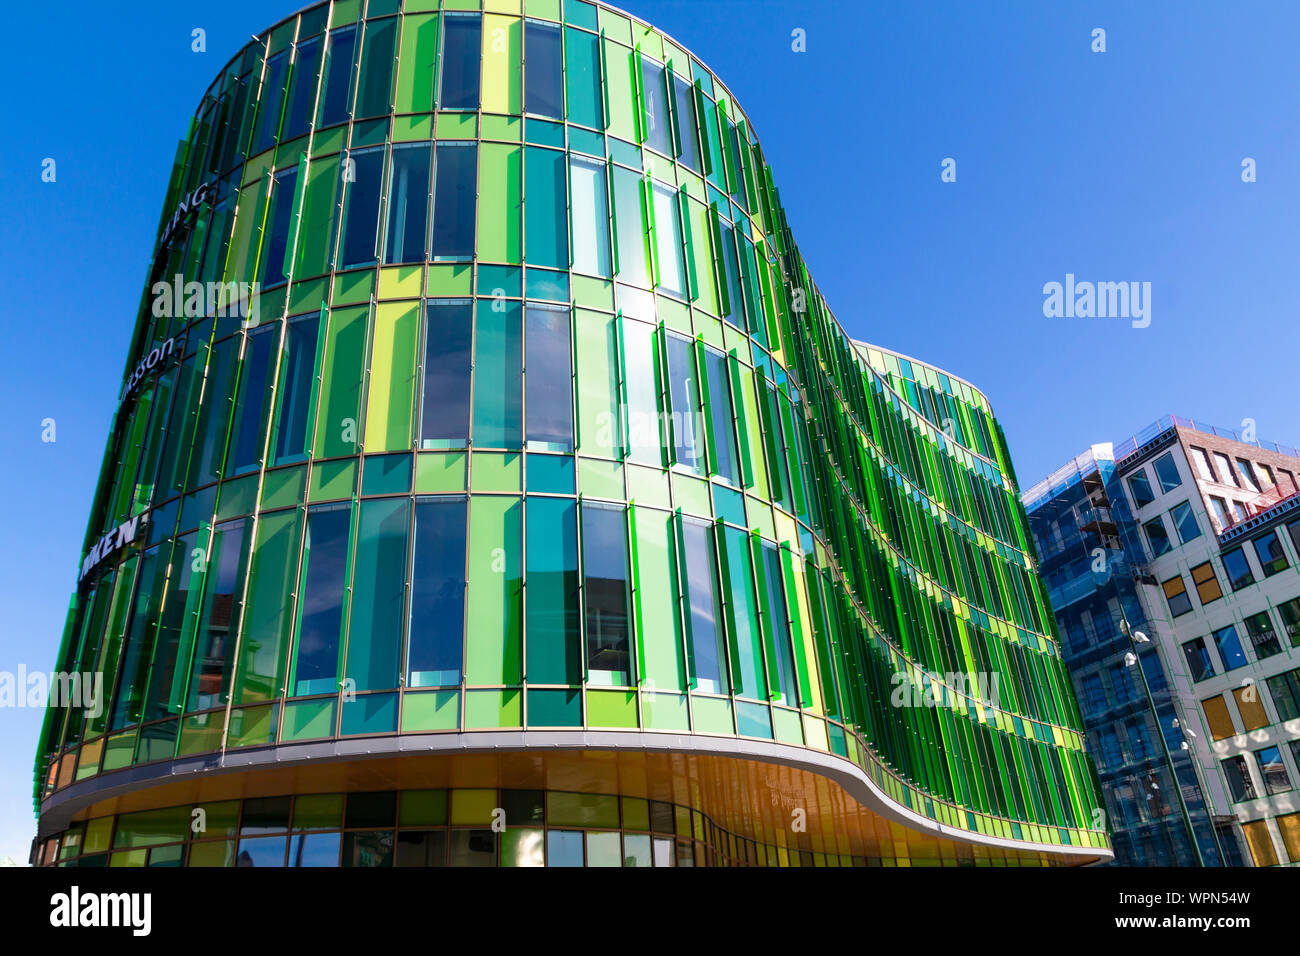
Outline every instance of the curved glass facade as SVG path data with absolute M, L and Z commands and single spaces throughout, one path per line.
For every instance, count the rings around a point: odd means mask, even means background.
M 436 760 L 439 746 L 529 749 L 573 731 L 606 731 L 605 747 L 804 757 L 869 795 L 870 809 L 926 841 L 925 857 L 954 859 L 982 846 L 1041 863 L 1109 857 L 1104 815 L 1000 428 L 980 391 L 938 369 L 847 338 L 806 272 L 749 119 L 718 78 L 665 35 L 609 6 L 568 0 L 334 0 L 281 21 L 236 55 L 207 92 L 178 150 L 58 663 L 59 672 L 103 675 L 101 707 L 51 706 L 40 743 L 36 776 L 43 838 L 90 817 L 107 793 L 144 792 L 180 767 L 247 766 L 278 752 L 346 762 L 350 753 L 412 747 L 411 760 Z M 845 857 L 903 859 L 909 851 L 858 845 L 851 831 Z M 804 853 L 798 830 L 767 841 Z M 739 809 L 728 830 L 752 841 Z

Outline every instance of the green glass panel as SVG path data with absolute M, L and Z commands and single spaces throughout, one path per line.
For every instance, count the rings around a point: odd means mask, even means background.
M 480 261 L 519 263 L 522 258 L 522 150 L 517 146 L 494 143 L 482 143 L 479 148 L 478 237 L 477 253 Z
M 722 559 L 722 580 L 728 593 L 725 614 L 735 690 L 738 695 L 757 698 L 766 698 L 761 637 L 747 532 L 724 525 L 720 533 L 720 555 Z
M 366 21 L 362 59 L 356 98 L 355 118 L 385 115 L 390 112 L 390 94 L 394 64 L 394 51 L 398 22 L 396 17 Z
M 607 38 L 603 40 L 603 61 L 602 66 L 605 71 L 606 99 L 609 113 L 607 130 L 610 134 L 628 142 L 638 142 L 638 126 L 636 118 L 631 58 L 633 54 L 625 47 L 621 46 Z
M 368 307 L 350 307 L 331 311 L 321 380 L 318 418 L 314 445 L 316 457 L 333 457 L 356 454 L 360 430 L 359 416 Z
M 521 678 L 522 628 L 521 525 L 522 504 L 518 498 L 474 497 L 470 505 L 469 542 L 468 605 L 472 610 L 473 626 L 469 642 L 466 681 L 471 684 L 517 684 Z
M 622 444 L 619 409 L 617 334 L 617 320 L 611 315 L 579 309 L 576 313 L 576 325 L 579 451 L 583 454 L 602 457 L 620 457 Z
M 246 636 L 240 647 L 232 699 L 237 704 L 252 703 L 282 696 L 285 658 L 292 626 L 293 593 L 302 528 L 302 510 L 266 514 L 259 521 L 252 561 L 245 629 Z
M 650 284 L 646 245 L 647 228 L 643 192 L 643 183 L 638 173 L 616 166 L 612 170 L 615 214 L 616 272 L 619 281 L 647 288 Z
M 547 808 L 547 821 L 549 826 L 566 826 L 617 829 L 620 825 L 618 796 L 551 791 L 546 794 Z
M 684 690 L 684 667 L 678 577 L 673 541 L 672 516 L 659 511 L 640 507 L 635 509 L 635 537 L 633 543 L 635 559 L 634 600 L 639 651 L 644 669 L 641 687 L 653 690 Z
M 403 732 L 420 731 L 453 730 L 459 726 L 460 692 L 448 690 L 422 692 L 408 692 L 403 696 L 402 707 L 401 728 Z
M 306 189 L 299 224 L 294 271 L 295 277 L 304 278 L 325 273 L 332 259 L 332 224 L 342 176 L 339 156 L 313 160 L 309 168 Z
M 407 15 L 403 20 L 395 100 L 397 113 L 423 113 L 433 110 L 433 94 L 437 59 L 439 18 L 435 15 Z
M 403 827 L 428 826 L 442 826 L 447 823 L 448 805 L 448 794 L 446 790 L 406 790 L 400 792 L 400 798 L 398 824 Z

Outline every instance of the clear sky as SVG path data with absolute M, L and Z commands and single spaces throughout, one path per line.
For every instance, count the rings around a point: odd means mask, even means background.
M 1231 428 L 1251 417 L 1262 437 L 1300 446 L 1295 410 L 1300 262 L 1299 4 L 1289 2 L 999 3 L 794 0 L 625 0 L 624 7 L 675 37 L 723 77 L 755 125 L 801 250 L 835 314 L 853 336 L 916 356 L 970 380 L 988 395 L 1007 433 L 1021 483 L 1026 487 L 1093 442 L 1120 440 L 1169 411 Z M 0 260 L 5 346 L 0 350 L 3 534 L 0 556 L 0 671 L 49 669 L 53 664 L 175 145 L 207 85 L 250 34 L 294 11 L 299 0 L 226 0 L 222 4 L 135 0 L 130 3 L 22 3 L 6 8 L 0 74 Z M 0 708 L 0 854 L 25 862 L 32 832 L 31 769 L 41 712 Z M 1151 325 L 1138 329 L 1125 319 L 1045 318 L 1043 285 L 1077 280 L 1151 282 Z M 192 28 L 207 30 L 207 54 L 190 50 Z M 1256 160 L 1257 182 L 1242 182 L 1242 160 Z M 944 159 L 956 159 L 956 182 L 940 181 Z M 55 183 L 40 181 L 46 157 L 57 161 Z M 1106 30 L 1106 53 L 1091 52 L 1096 27 Z M 42 420 L 55 419 L 56 442 L 42 442 Z M 794 29 L 805 30 L 807 52 L 791 51 Z

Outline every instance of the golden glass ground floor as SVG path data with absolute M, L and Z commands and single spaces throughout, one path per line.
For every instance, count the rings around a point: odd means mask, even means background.
M 109 774 L 81 799 L 47 809 L 36 851 L 38 864 L 64 866 L 1041 866 L 1092 862 L 1091 857 L 1012 843 L 985 846 L 913 828 L 865 806 L 851 779 L 836 780 L 814 770 L 746 756 L 588 749 L 541 752 L 374 755 L 339 760 L 304 754 L 302 760 L 236 767 L 158 765 L 151 776 L 113 782 Z

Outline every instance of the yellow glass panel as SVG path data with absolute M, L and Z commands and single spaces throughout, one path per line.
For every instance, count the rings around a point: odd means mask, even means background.
M 411 448 L 415 344 L 419 314 L 419 303 L 384 303 L 377 304 L 366 420 L 365 448 L 369 452 L 407 450 Z
M 522 27 L 520 18 L 487 13 L 483 19 L 482 108 L 484 112 L 511 114 L 519 114 L 522 110 L 522 72 L 521 67 Z
M 1292 813 L 1278 817 L 1274 820 L 1278 826 L 1289 861 L 1293 863 L 1300 863 L 1300 813 Z
M 1213 739 L 1218 740 L 1233 736 L 1236 732 L 1223 697 L 1220 695 L 1200 702 Z
M 1279 864 L 1274 845 L 1265 820 L 1242 824 L 1242 831 L 1245 837 L 1252 857 L 1256 866 L 1271 866 Z
M 1234 689 L 1233 693 L 1245 730 L 1254 730 L 1268 725 L 1269 720 L 1261 699 L 1258 685 L 1253 684 L 1246 687 Z

